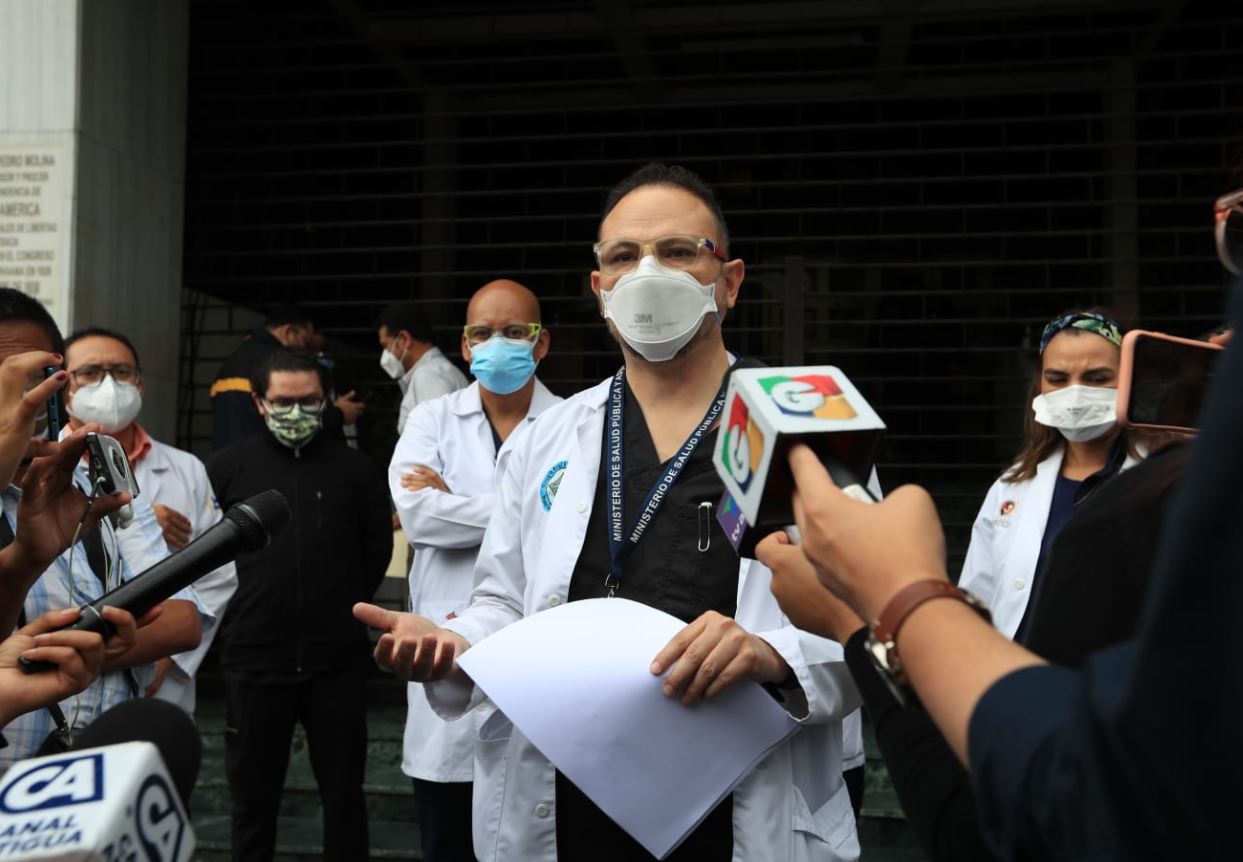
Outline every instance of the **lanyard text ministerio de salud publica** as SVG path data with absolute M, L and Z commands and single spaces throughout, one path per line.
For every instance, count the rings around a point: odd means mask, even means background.
M 678 478 L 701 441 L 716 422 L 723 409 L 725 397 L 724 386 L 719 390 L 713 403 L 699 425 L 668 464 L 664 473 L 648 492 L 641 512 L 628 531 L 624 531 L 624 460 L 623 447 L 625 384 L 625 366 L 615 374 L 610 393 L 608 423 L 608 504 L 606 508 L 607 524 L 611 561 L 609 573 L 605 580 L 608 597 L 613 597 L 620 584 L 625 559 L 642 538 L 647 528 L 661 507 L 670 489 Z

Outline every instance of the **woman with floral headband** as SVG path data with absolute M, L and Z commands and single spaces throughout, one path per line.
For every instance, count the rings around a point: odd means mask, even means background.
M 1015 462 L 991 487 L 976 519 L 959 586 L 980 598 L 991 610 L 995 626 L 1005 635 L 1023 643 L 1051 543 L 1073 512 L 1101 483 L 1144 457 L 1134 432 L 1119 427 L 1114 420 L 1122 332 L 1115 319 L 1095 311 L 1065 313 L 1045 326 L 1040 343 L 1040 365 L 1029 388 L 1025 443 Z

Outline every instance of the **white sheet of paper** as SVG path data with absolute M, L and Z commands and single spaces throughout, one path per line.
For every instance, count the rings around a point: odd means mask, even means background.
M 649 672 L 652 659 L 685 624 L 669 614 L 629 600 L 615 598 L 577 601 L 535 614 L 488 637 L 460 656 L 459 665 L 508 718 L 559 770 L 653 855 L 661 859 L 674 849 L 759 761 L 797 729 L 797 724 L 758 684 L 739 681 L 719 696 L 689 708 L 661 693 L 662 680 Z

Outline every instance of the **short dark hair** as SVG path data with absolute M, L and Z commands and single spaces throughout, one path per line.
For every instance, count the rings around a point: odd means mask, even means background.
M 65 348 L 64 339 L 57 325 L 46 308 L 40 301 L 17 289 L 8 287 L 0 287 L 0 322 L 23 322 L 35 325 L 44 331 L 52 345 L 52 351 L 63 355 Z
M 624 197 L 639 188 L 654 185 L 665 185 L 679 188 L 695 196 L 707 207 L 717 223 L 719 234 L 715 239 L 724 252 L 729 247 L 729 236 L 724 214 L 712 190 L 697 174 L 682 166 L 653 162 L 638 168 L 611 189 L 606 199 L 600 220 L 601 224 Z
M 271 329 L 286 325 L 291 325 L 299 327 L 313 327 L 313 321 L 311 317 L 304 309 L 292 304 L 286 304 L 272 308 L 265 319 L 263 324 L 265 328 Z
M 377 326 L 385 327 L 390 337 L 395 337 L 400 331 L 407 331 L 417 342 L 434 343 L 433 331 L 425 311 L 418 303 L 408 302 L 395 302 L 384 308 L 377 320 Z
M 77 341 L 90 337 L 106 337 L 121 343 L 130 351 L 134 358 L 135 365 L 141 367 L 138 352 L 130 339 L 123 334 L 103 327 L 87 327 L 73 332 L 65 341 L 65 353 Z
M 275 372 L 312 372 L 316 373 L 326 396 L 329 388 L 324 367 L 313 352 L 306 350 L 281 347 L 274 350 L 257 365 L 250 378 L 252 393 L 259 398 L 264 398 L 270 383 L 271 375 Z

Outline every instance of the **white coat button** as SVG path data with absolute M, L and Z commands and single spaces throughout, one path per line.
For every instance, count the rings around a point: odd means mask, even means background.
M 557 595 L 553 595 L 548 598 L 548 603 L 550 607 L 554 607 L 558 606 L 561 602 L 561 598 Z
M 545 803 L 539 803 L 535 808 L 536 816 L 542 819 L 547 818 L 552 810 L 549 805 Z
M 577 509 L 579 513 L 584 513 L 587 508 L 587 503 L 584 501 L 579 501 L 577 505 Z
M 1026 582 L 1022 579 L 1016 579 L 1014 582 L 1014 588 L 1017 590 L 1021 590 L 1025 588 Z

